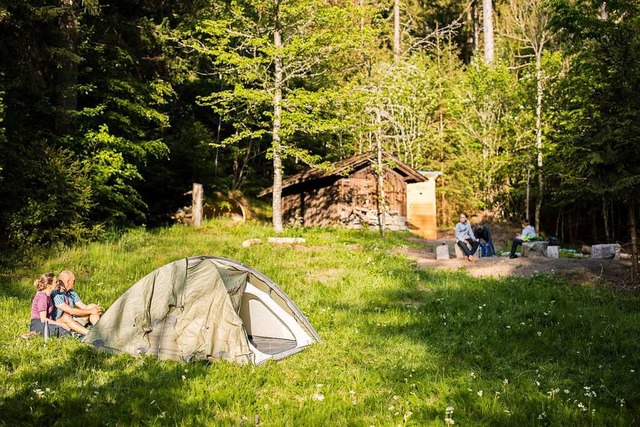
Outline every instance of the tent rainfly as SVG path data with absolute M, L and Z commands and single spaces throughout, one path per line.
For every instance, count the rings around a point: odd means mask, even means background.
M 127 353 L 133 355 L 154 355 L 161 359 L 180 361 L 199 360 L 213 361 L 221 359 L 243 363 L 261 364 L 267 360 L 277 360 L 295 353 L 321 339 L 304 315 L 290 298 L 273 282 L 263 274 L 237 261 L 219 257 L 199 256 L 176 261 L 159 268 L 141 279 L 116 300 L 84 338 L 85 343 L 110 353 Z

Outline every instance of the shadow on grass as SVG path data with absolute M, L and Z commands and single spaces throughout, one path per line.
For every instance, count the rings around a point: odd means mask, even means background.
M 640 379 L 634 372 L 640 364 L 640 317 L 637 298 L 619 295 L 611 291 L 571 286 L 544 276 L 536 276 L 526 279 L 507 278 L 500 280 L 472 278 L 463 273 L 421 271 L 395 289 L 370 293 L 371 304 L 341 302 L 335 309 L 346 313 L 359 312 L 368 320 L 357 326 L 371 339 L 371 345 L 383 347 L 389 343 L 418 343 L 428 360 L 415 368 L 413 378 L 432 378 L 421 392 L 428 396 L 430 387 L 444 387 L 449 398 L 459 409 L 461 423 L 477 425 L 581 425 L 593 422 L 597 425 L 639 425 Z M 382 375 L 389 383 L 407 382 L 407 368 L 385 369 Z M 445 415 L 431 409 L 413 414 L 413 420 L 427 422 Z M 386 320 L 393 319 L 393 326 L 380 327 Z M 531 419 L 531 414 L 540 414 L 540 419 Z
M 50 340 L 50 349 L 64 351 L 73 346 L 68 357 L 59 357 L 63 362 L 48 368 L 37 368 L 37 364 L 20 373 L 20 382 L 15 381 L 11 396 L 0 399 L 0 412 L 3 421 L 15 425 L 71 425 L 75 426 L 100 425 L 156 425 L 199 424 L 194 418 L 208 413 L 208 419 L 226 425 L 235 425 L 240 420 L 227 418 L 223 414 L 225 409 L 235 404 L 232 389 L 225 394 L 216 395 L 205 390 L 195 394 L 191 387 L 202 380 L 212 368 L 205 363 L 193 363 L 188 365 L 171 362 L 163 362 L 151 357 L 137 359 L 129 356 L 116 356 L 96 351 L 79 343 L 64 343 L 62 339 L 55 343 Z M 217 368 L 236 370 L 242 367 L 222 363 Z

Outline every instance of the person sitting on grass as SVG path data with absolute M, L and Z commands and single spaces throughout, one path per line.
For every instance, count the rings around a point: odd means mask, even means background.
M 523 229 L 520 235 L 517 235 L 513 241 L 510 253 L 510 259 L 514 259 L 517 258 L 516 251 L 519 245 L 536 237 L 536 233 L 534 228 L 526 218 L 522 220 L 522 225 Z
M 467 219 L 467 215 L 464 213 L 460 213 L 460 222 L 456 223 L 455 230 L 456 244 L 460 247 L 464 254 L 466 259 L 470 261 L 475 261 L 476 259 L 473 255 L 476 251 L 479 245 L 479 241 L 477 240 Z M 471 247 L 471 249 L 467 246 L 467 242 Z
M 100 304 L 84 304 L 75 290 L 75 275 L 70 270 L 64 270 L 59 274 L 58 289 L 52 294 L 52 298 L 55 308 L 53 317 L 56 321 L 66 315 L 72 320 L 80 325 L 82 329 L 81 335 L 85 335 L 88 331 L 86 327 L 88 323 L 95 325 L 100 318 L 102 311 Z
M 47 332 L 49 337 L 56 337 L 69 336 L 70 332 L 67 326 L 61 321 L 52 320 L 52 315 L 54 307 L 50 296 L 56 285 L 56 276 L 52 273 L 47 273 L 40 276 L 40 278 L 34 281 L 34 285 L 37 291 L 33 299 L 31 308 L 30 333 L 23 336 L 26 338 L 31 335 L 38 334 L 45 335 L 44 330 L 46 324 L 47 326 Z

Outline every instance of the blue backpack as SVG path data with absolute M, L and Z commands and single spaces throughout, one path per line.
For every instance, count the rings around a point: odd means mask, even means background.
M 494 250 L 492 246 L 492 245 L 489 244 L 485 242 L 481 242 L 480 244 L 481 252 L 482 257 L 491 257 L 495 256 Z

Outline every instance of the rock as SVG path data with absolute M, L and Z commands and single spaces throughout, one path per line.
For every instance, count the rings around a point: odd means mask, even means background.
M 268 237 L 268 242 L 272 244 L 292 244 L 290 245 L 296 244 L 305 243 L 306 239 L 302 238 L 292 237 L 280 237 L 278 238 L 274 237 L 270 237 L 269 239 Z
M 462 250 L 458 245 L 457 242 L 454 246 L 456 257 L 457 258 L 466 258 L 466 256 Z M 475 253 L 476 254 L 471 254 L 474 256 L 479 258 L 481 256 L 481 252 L 479 249 L 479 245 L 478 248 Z M 466 243 L 468 248 L 470 249 L 470 244 Z
M 618 244 L 599 244 L 591 246 L 591 254 L 590 258 L 599 259 L 620 259 L 620 254 L 621 246 Z
M 559 246 L 548 246 L 546 252 L 546 256 L 549 258 L 559 258 Z
M 522 256 L 527 257 L 546 256 L 547 252 L 548 242 L 544 241 L 532 241 L 530 242 L 523 242 L 522 247 Z
M 436 247 L 436 259 L 439 260 L 446 260 L 450 259 L 450 253 L 448 245 L 447 246 L 444 242 L 443 244 Z
M 257 238 L 251 238 L 253 239 L 249 239 L 242 242 L 242 247 L 247 248 L 255 244 L 258 244 L 262 242 L 261 239 Z

